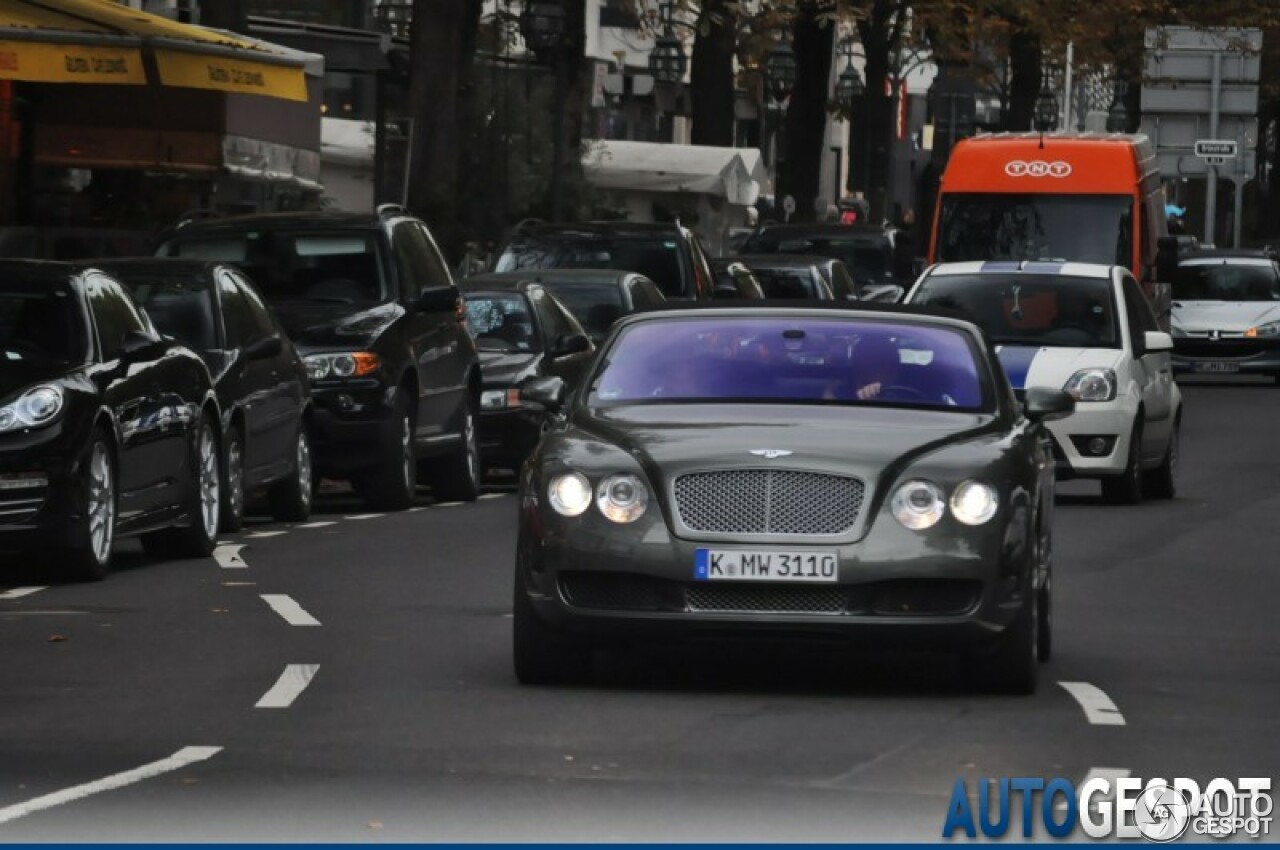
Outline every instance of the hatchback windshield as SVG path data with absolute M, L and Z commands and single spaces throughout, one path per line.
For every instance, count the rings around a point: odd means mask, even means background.
M 1185 261 L 1180 264 L 1172 282 L 1172 298 L 1184 300 L 1233 301 L 1280 301 L 1280 266 L 1267 258 L 1207 259 Z
M 497 261 L 495 272 L 507 272 L 525 269 L 570 268 L 605 268 L 639 273 L 654 281 L 667 297 L 692 297 L 693 287 L 686 279 L 677 240 L 657 236 L 597 236 L 577 234 L 565 234 L 542 237 L 519 237 L 511 242 Z
M 913 304 L 963 311 L 982 327 L 994 344 L 1082 347 L 1119 347 L 1115 305 L 1109 279 L 1046 275 L 991 274 L 987 275 L 931 275 L 923 281 L 911 300 Z
M 183 257 L 234 263 L 251 278 L 269 302 L 306 301 L 320 303 L 371 305 L 385 301 L 389 296 L 381 269 L 381 263 L 375 233 L 355 230 L 332 231 L 265 229 L 240 233 L 209 233 L 175 237 L 160 248 L 160 256 Z
M 475 338 L 478 349 L 482 351 L 533 352 L 540 350 L 529 305 L 524 296 L 517 294 L 505 294 L 469 293 L 464 296 L 468 328 Z
M 592 384 L 591 402 L 604 405 L 698 402 L 738 402 L 800 404 L 889 404 L 928 408 L 979 410 L 990 404 L 975 351 L 966 334 L 947 328 L 885 321 L 817 318 L 697 317 L 638 323 L 621 331 Z
M 43 281 L 2 280 L 0 284 L 0 364 L 17 364 L 25 362 L 50 362 L 66 363 L 82 361 L 87 350 L 87 336 L 74 292 L 69 284 Z
M 1088 262 L 1129 266 L 1132 261 L 1132 199 L 1127 196 L 1096 196 L 1029 194 L 945 194 L 943 199 L 937 252 L 939 262 L 1009 259 Z
M 174 337 L 197 351 L 208 351 L 218 347 L 212 293 L 206 282 L 196 277 L 176 277 L 160 275 L 125 275 L 136 300 L 147 312 L 156 328 L 163 334 Z

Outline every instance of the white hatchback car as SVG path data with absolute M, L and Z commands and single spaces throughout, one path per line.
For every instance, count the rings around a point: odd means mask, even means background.
M 984 328 L 1016 392 L 1020 397 L 1028 386 L 1061 387 L 1077 399 L 1076 411 L 1069 417 L 1049 423 L 1060 478 L 1099 478 L 1107 501 L 1134 504 L 1145 494 L 1166 499 L 1175 496 L 1182 397 L 1171 371 L 1172 338 L 1159 329 L 1149 301 L 1132 275 L 1124 267 L 1078 263 L 997 261 L 945 263 L 930 267 L 909 291 L 905 303 L 962 311 Z

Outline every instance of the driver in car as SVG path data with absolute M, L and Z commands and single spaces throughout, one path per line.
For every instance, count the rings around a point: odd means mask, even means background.
M 853 353 L 853 365 L 856 378 L 856 386 L 855 397 L 859 400 L 873 400 L 881 397 L 888 388 L 898 384 L 902 369 L 901 356 L 897 345 L 891 338 L 875 335 L 860 339 Z

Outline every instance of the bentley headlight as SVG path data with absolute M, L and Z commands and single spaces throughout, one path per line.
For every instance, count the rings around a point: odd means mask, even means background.
M 891 499 L 891 510 L 895 518 L 904 526 L 913 530 L 922 530 L 932 527 L 943 517 L 946 507 L 944 495 L 940 488 L 931 482 L 923 480 L 911 480 L 898 487 Z
M 592 489 L 589 481 L 582 473 L 571 472 L 556 476 L 550 482 L 548 489 L 548 498 L 554 510 L 561 515 L 572 517 L 580 516 L 589 508 L 592 498 Z
M 1089 368 L 1075 372 L 1062 389 L 1078 401 L 1085 402 L 1100 402 L 1111 401 L 1116 397 L 1117 381 L 1114 370 L 1107 368 Z
M 607 477 L 598 485 L 596 492 L 596 502 L 599 509 L 606 518 L 618 523 L 630 523 L 640 518 L 646 510 L 649 498 L 648 488 L 637 476 L 628 474 L 618 474 Z
M 998 495 L 994 487 L 979 481 L 970 480 L 962 483 L 953 491 L 950 501 L 950 509 L 955 518 L 962 523 L 973 526 L 984 524 L 994 516 L 998 508 Z
M 310 380 L 317 381 L 332 379 L 342 379 L 365 376 L 376 372 L 380 364 L 378 355 L 368 352 L 345 352 L 309 355 L 303 358 Z
M 1248 328 L 1243 335 L 1250 338 L 1264 337 L 1273 337 L 1280 336 L 1280 321 L 1274 321 L 1264 324 Z
M 58 417 L 64 407 L 64 394 L 60 388 L 52 385 L 42 385 L 30 389 L 15 401 L 0 408 L 0 432 L 7 432 L 24 428 L 39 427 L 49 424 Z

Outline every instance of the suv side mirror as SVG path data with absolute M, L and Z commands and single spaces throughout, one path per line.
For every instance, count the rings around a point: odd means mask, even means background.
M 562 378 L 555 376 L 529 378 L 521 383 L 518 388 L 521 400 L 536 403 L 550 410 L 556 411 L 563 407 L 567 392 L 567 386 Z
M 1075 411 L 1075 398 L 1061 390 L 1038 387 L 1027 388 L 1023 409 L 1024 415 L 1033 422 L 1042 422 L 1063 419 Z
M 456 288 L 451 286 L 426 289 L 417 300 L 416 307 L 421 312 L 428 313 L 453 312 L 458 309 L 460 294 Z
M 251 360 L 272 358 L 280 355 L 283 350 L 283 343 L 279 336 L 271 335 L 260 339 L 250 344 L 243 349 L 244 358 Z
M 578 333 L 560 335 L 556 340 L 551 353 L 556 357 L 566 356 L 590 350 L 591 345 L 590 339 L 586 335 Z

